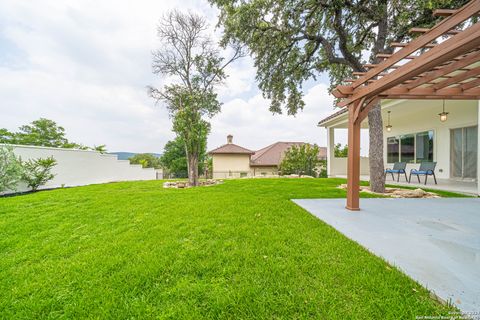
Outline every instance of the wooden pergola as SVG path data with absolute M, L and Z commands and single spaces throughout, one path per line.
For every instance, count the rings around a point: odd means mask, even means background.
M 480 0 L 474 0 L 457 10 L 450 10 L 442 9 L 434 11 L 434 15 L 445 18 L 431 29 L 421 28 L 411 28 L 411 33 L 423 33 L 409 43 L 390 43 L 393 48 L 401 48 L 392 54 L 380 54 L 376 56 L 383 60 L 378 64 L 369 64 L 364 66 L 369 71 L 362 73 L 353 73 L 359 78 L 345 81 L 349 85 L 339 85 L 333 92 L 334 96 L 340 99 L 339 106 L 348 108 L 348 180 L 347 203 L 346 208 L 350 210 L 359 210 L 360 154 L 360 130 L 362 121 L 367 117 L 369 111 L 382 99 L 447 99 L 480 100 L 480 24 L 473 18 L 478 16 L 480 11 Z

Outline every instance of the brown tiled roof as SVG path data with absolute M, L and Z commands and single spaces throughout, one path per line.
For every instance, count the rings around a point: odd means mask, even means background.
M 232 143 L 228 143 L 226 144 L 221 146 L 215 149 L 210 151 L 209 154 L 254 154 L 255 152 L 237 145 Z
M 251 166 L 279 166 L 284 156 L 285 152 L 289 149 L 294 145 L 299 146 L 305 144 L 304 142 L 277 142 L 273 144 L 259 150 L 255 152 L 251 159 Z M 325 146 L 320 148 L 319 157 L 322 158 L 326 158 L 326 150 Z
M 318 126 L 322 126 L 322 125 L 330 120 L 335 118 L 347 112 L 348 110 L 348 108 L 342 108 L 342 109 L 319 121 Z

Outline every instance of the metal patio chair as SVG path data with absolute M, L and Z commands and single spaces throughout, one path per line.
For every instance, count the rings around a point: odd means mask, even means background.
M 436 162 L 421 162 L 419 170 L 413 169 L 410 171 L 409 182 L 410 183 L 412 175 L 416 175 L 419 183 L 420 183 L 420 175 L 425 175 L 425 186 L 427 183 L 427 179 L 429 175 L 432 175 L 436 185 L 437 183 L 435 172 Z
M 395 182 L 394 176 L 395 172 L 397 175 L 397 182 L 399 182 L 399 180 L 400 174 L 404 174 L 405 176 L 406 181 L 408 181 L 407 175 L 405 170 L 406 168 L 407 163 L 405 162 L 396 162 L 393 167 L 392 169 L 388 168 L 385 171 L 385 179 L 386 181 L 386 177 L 389 172 L 392 176 L 392 178 Z

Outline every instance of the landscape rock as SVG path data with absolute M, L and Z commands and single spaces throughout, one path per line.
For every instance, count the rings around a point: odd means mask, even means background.
M 392 197 L 393 198 L 440 198 L 437 193 L 427 192 L 422 189 L 418 188 L 414 190 L 398 188 L 385 188 L 385 193 L 378 193 L 372 192 L 368 186 L 360 186 L 360 191 L 375 194 Z M 347 189 L 347 184 L 343 184 L 338 187 L 342 189 Z
M 163 188 L 176 188 L 180 189 L 189 188 L 191 187 L 188 182 L 184 181 L 168 181 L 163 183 Z M 203 180 L 199 181 L 199 186 L 210 186 L 219 184 L 223 183 L 223 180 L 219 180 L 209 179 L 207 180 Z

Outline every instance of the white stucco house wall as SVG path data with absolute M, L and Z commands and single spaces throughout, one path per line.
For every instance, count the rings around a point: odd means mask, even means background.
M 447 120 L 442 123 L 439 116 L 443 109 L 443 100 L 383 100 L 382 105 L 382 113 L 384 124 L 384 158 L 386 167 L 392 167 L 394 162 L 407 162 L 407 173 L 413 168 L 418 168 L 422 161 L 432 161 L 437 162 L 435 173 L 438 179 L 448 182 L 462 182 L 474 185 L 478 193 L 480 192 L 479 175 L 480 169 L 478 129 L 480 110 L 479 101 L 456 100 L 445 100 L 445 108 L 448 113 Z M 347 128 L 348 120 L 348 114 L 344 108 L 319 122 L 319 126 L 327 129 L 327 171 L 330 177 L 345 176 L 347 168 L 346 158 L 338 158 L 334 157 L 335 129 Z M 361 175 L 369 176 L 368 162 L 368 158 L 364 157 L 361 161 Z M 362 122 L 362 128 L 368 129 L 368 120 Z M 391 129 L 387 131 L 389 113 Z

